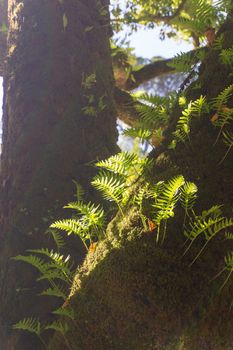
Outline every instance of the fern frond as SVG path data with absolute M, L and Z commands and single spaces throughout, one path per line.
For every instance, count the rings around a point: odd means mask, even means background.
M 127 176 L 128 174 L 129 169 L 137 163 L 139 162 L 139 158 L 136 154 L 127 152 L 122 152 L 112 156 L 105 160 L 100 161 L 94 164 L 96 165 L 96 166 L 107 170 L 115 174 L 124 175 L 122 176 Z
M 54 222 L 50 227 L 59 229 L 67 232 L 68 235 L 75 234 L 76 234 L 81 237 L 83 237 L 84 232 L 86 231 L 86 227 L 78 220 L 74 219 L 62 219 L 64 220 L 59 220 Z
M 33 317 L 29 318 L 25 318 L 21 320 L 17 323 L 13 325 L 13 329 L 23 330 L 28 332 L 36 334 L 38 336 L 42 335 L 41 334 L 42 328 L 40 321 L 36 318 L 32 318 Z
M 55 270 L 55 272 L 61 271 L 67 279 L 72 280 L 73 277 L 72 264 L 70 261 L 70 257 L 69 255 L 65 257 L 65 256 L 59 253 L 52 250 L 41 248 L 43 249 L 39 249 L 27 250 L 30 252 L 34 254 L 40 254 L 45 256 L 49 258 L 50 261 L 47 264 L 46 276 L 51 274 L 49 273 L 53 273 L 52 270 Z
M 142 128 L 143 127 L 134 127 L 132 128 L 128 128 L 123 131 L 123 135 L 126 136 L 134 138 L 138 138 L 141 142 L 147 141 L 148 143 L 152 135 L 152 132 L 150 130 Z
M 189 102 L 188 106 L 182 112 L 182 114 L 179 119 L 177 123 L 176 129 L 173 133 L 174 136 L 177 141 L 185 142 L 188 137 L 189 137 L 190 129 L 190 125 L 192 116 L 196 116 L 200 117 L 203 112 L 207 111 L 208 107 L 205 96 L 201 95 L 199 98 L 194 101 Z
M 20 255 L 17 256 L 12 258 L 13 260 L 25 262 L 31 265 L 37 269 L 41 274 L 43 274 L 47 272 L 49 268 L 48 263 L 46 262 L 42 259 L 36 256 L 31 254 L 31 255 L 24 256 Z
M 180 189 L 180 198 L 181 204 L 185 210 L 186 212 L 192 208 L 194 204 L 197 197 L 197 187 L 194 183 L 190 182 L 185 182 L 185 183 Z
M 232 84 L 227 87 L 221 92 L 220 92 L 218 96 L 212 99 L 212 104 L 213 108 L 214 108 L 218 111 L 220 111 L 226 106 L 229 99 L 232 96 L 233 92 L 233 84 Z
M 115 202 L 119 206 L 121 202 L 123 197 L 123 194 L 126 188 L 126 183 L 125 179 L 121 175 L 117 174 L 110 173 L 105 171 L 101 171 L 100 173 L 95 176 L 91 183 L 96 189 L 102 193 L 104 199 Z
M 58 251 L 59 251 L 65 246 L 65 242 L 62 235 L 59 231 L 50 229 L 50 230 L 47 231 L 52 237 L 56 245 Z
M 64 208 L 73 209 L 75 210 L 82 215 L 83 215 L 82 220 L 82 222 L 86 222 L 89 227 L 102 228 L 104 228 L 103 227 L 105 223 L 105 215 L 104 211 L 101 207 L 100 205 L 96 205 L 90 202 L 89 203 L 85 203 L 81 201 L 76 201 L 78 202 L 74 202 L 67 204 L 69 205 L 64 206 Z
M 62 321 L 57 320 L 52 323 L 46 326 L 45 329 L 51 329 L 56 331 L 62 334 L 63 336 L 68 332 L 69 328 L 68 323 L 67 323 L 63 321 Z
M 225 238 L 228 240 L 233 240 L 233 233 L 227 232 L 225 234 Z
M 224 259 L 226 268 L 227 269 L 231 271 L 233 271 L 233 251 L 230 252 L 226 255 Z
M 62 307 L 54 311 L 53 310 L 53 314 L 70 318 L 72 320 L 74 320 L 75 316 L 75 313 L 73 308 L 69 306 L 67 307 Z
M 63 289 L 62 287 L 55 284 L 53 285 L 55 286 L 48 288 L 49 289 L 43 291 L 41 294 L 41 295 L 54 297 L 61 298 L 64 300 L 66 300 L 67 296 L 67 292 L 64 287 Z
M 184 179 L 181 175 L 173 178 L 165 184 L 160 182 L 158 187 L 159 191 L 161 191 L 159 195 L 158 196 L 156 192 L 155 194 L 155 203 L 153 206 L 155 209 L 155 216 L 154 221 L 157 225 L 158 226 L 157 237 L 157 242 L 158 242 L 160 234 L 160 224 L 162 220 L 165 221 L 165 224 L 163 236 L 163 240 L 164 242 L 166 231 L 166 222 L 169 218 L 174 216 L 174 210 L 180 194 L 179 190 L 184 183 Z
M 171 62 L 168 63 L 168 65 L 176 70 L 176 72 L 183 72 L 183 73 L 187 72 L 187 73 L 191 71 L 196 63 L 197 63 L 197 60 L 194 55 L 192 55 L 189 53 L 181 53 L 179 54 L 178 54 L 173 58 Z
M 221 62 L 225 65 L 230 65 L 230 67 L 233 63 L 233 47 L 226 49 L 222 49 L 219 55 Z
M 75 180 L 73 180 L 74 186 L 75 184 L 76 190 L 75 196 L 77 200 L 78 201 L 82 201 L 84 196 L 85 192 L 82 186 Z

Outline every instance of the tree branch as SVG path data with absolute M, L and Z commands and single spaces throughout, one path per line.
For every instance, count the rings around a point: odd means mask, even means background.
M 114 97 L 116 104 L 118 114 L 118 118 L 129 126 L 134 127 L 136 126 L 139 120 L 139 116 L 137 111 L 135 107 L 135 102 L 131 95 L 125 91 L 121 90 L 120 89 L 116 87 L 114 93 Z
M 142 84 L 150 80 L 163 75 L 172 73 L 174 72 L 174 68 L 173 68 L 168 65 L 173 59 L 174 58 L 170 58 L 168 59 L 160 60 L 146 65 L 142 67 L 142 68 L 138 70 L 132 71 L 129 77 L 124 83 L 118 84 L 118 88 L 119 87 L 125 90 L 130 91 L 136 88 Z M 189 51 L 187 54 L 190 54 L 192 58 L 193 57 L 201 50 L 207 50 L 208 48 L 207 47 L 203 48 L 204 47 Z

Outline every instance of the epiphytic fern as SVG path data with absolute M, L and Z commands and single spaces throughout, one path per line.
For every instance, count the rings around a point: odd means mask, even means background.
M 180 200 L 181 204 L 185 211 L 184 224 L 182 225 L 185 225 L 187 214 L 188 216 L 188 213 L 193 207 L 195 203 L 197 196 L 197 187 L 194 183 L 190 182 L 185 182 L 185 183 L 180 189 Z
M 13 325 L 13 329 L 16 329 L 26 331 L 31 333 L 36 334 L 45 347 L 46 347 L 46 345 L 41 336 L 41 334 L 44 328 L 42 326 L 40 322 L 37 318 L 32 318 L 25 318 L 21 320 L 17 323 Z
M 203 112 L 206 112 L 207 108 L 205 97 L 201 95 L 197 100 L 189 102 L 188 106 L 183 111 L 177 123 L 176 129 L 173 133 L 174 137 L 175 137 L 175 141 L 178 141 L 185 142 L 188 137 L 189 139 L 190 128 L 191 118 L 194 117 L 200 117 Z
M 165 184 L 161 184 L 158 189 L 160 194 L 156 193 L 154 195 L 155 199 L 155 203 L 153 206 L 155 209 L 155 214 L 154 221 L 158 227 L 157 234 L 157 243 L 160 235 L 160 230 L 161 222 L 164 221 L 164 228 L 162 241 L 164 241 L 166 230 L 166 225 L 167 219 L 174 216 L 174 210 L 180 194 L 180 188 L 184 183 L 184 179 L 181 175 L 173 178 Z
M 89 202 L 87 204 L 81 201 L 76 201 L 78 202 L 73 202 L 64 207 L 67 208 L 72 209 L 76 211 L 76 216 L 70 219 L 65 219 L 54 222 L 50 227 L 55 228 L 65 231 L 69 234 L 74 234 L 78 235 L 87 249 L 88 249 L 87 242 L 92 242 L 94 239 L 99 237 L 102 233 L 105 221 L 105 217 L 103 209 L 99 205 L 97 206 Z

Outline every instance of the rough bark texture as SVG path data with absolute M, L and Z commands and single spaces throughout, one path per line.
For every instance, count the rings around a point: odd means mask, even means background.
M 2 0 L 0 3 L 0 76 L 3 76 L 4 74 L 5 59 L 6 51 L 6 42 L 7 30 L 8 22 L 7 9 L 7 5 L 8 1 L 6 0 Z
M 161 247 L 156 244 L 153 232 L 143 233 L 140 214 L 132 208 L 127 210 L 124 219 L 120 214 L 109 224 L 106 240 L 100 243 L 96 251 L 88 254 L 83 267 L 79 269 L 73 285 L 70 302 L 77 315 L 74 322 L 70 322 L 70 331 L 65 335 L 71 349 L 84 350 L 94 349 L 99 350 L 146 350 L 150 349 L 157 350 L 232 350 L 233 338 L 232 328 L 233 322 L 233 314 L 231 308 L 233 288 L 231 281 L 219 292 L 226 275 L 214 278 L 224 265 L 223 258 L 231 243 L 226 241 L 223 234 L 212 241 L 196 262 L 190 266 L 192 260 L 200 250 L 204 243 L 200 241 L 195 243 L 186 255 L 182 257 L 183 233 L 183 216 L 178 211 L 173 221 L 169 224 L 165 244 Z M 174 175 L 183 174 L 187 180 L 195 182 L 199 187 L 196 211 L 200 212 L 216 204 L 224 204 L 224 215 L 232 215 L 233 190 L 232 167 L 232 152 L 220 163 L 226 151 L 226 147 L 221 140 L 213 147 L 218 132 L 211 122 L 212 115 L 206 114 L 199 119 L 194 120 L 191 127 L 190 144 L 179 144 L 175 151 L 167 149 L 157 157 L 155 166 L 151 176 L 151 182 L 169 179 Z M 202 92 L 208 99 L 212 98 L 233 82 L 230 68 L 220 63 L 218 50 L 210 49 L 200 70 L 199 84 L 190 87 L 186 94 L 190 99 L 199 97 Z M 219 32 L 224 34 L 224 49 L 233 45 L 233 24 L 231 16 Z M 50 345 L 51 350 L 63 350 L 67 345 L 59 334 L 55 334 Z M 180 110 L 173 111 L 174 123 L 168 131 L 172 132 L 180 114 Z M 232 97 L 229 105 L 233 105 Z
M 98 158 L 104 158 L 117 151 L 116 116 L 113 99 L 113 81 L 109 45 L 108 0 L 69 0 L 65 1 L 51 0 L 9 0 L 9 30 L 6 74 L 4 84 L 5 90 L 3 124 L 3 145 L 1 165 L 1 187 L 0 220 L 1 240 L 0 257 L 1 261 L 0 284 L 0 348 L 6 350 L 12 349 L 31 350 L 42 348 L 34 338 L 11 330 L 12 324 L 24 317 L 40 313 L 46 320 L 49 301 L 45 300 L 43 304 L 35 289 L 35 275 L 30 268 L 12 261 L 10 257 L 24 253 L 27 248 L 46 246 L 44 232 L 51 221 L 60 216 L 60 208 L 73 198 L 73 179 L 77 180 L 86 187 L 94 169 L 85 165 Z M 75 247 L 77 262 L 82 258 L 83 253 L 79 241 Z

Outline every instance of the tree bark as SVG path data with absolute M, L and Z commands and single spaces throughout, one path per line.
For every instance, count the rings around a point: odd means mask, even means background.
M 32 337 L 12 331 L 12 324 L 25 317 L 40 314 L 46 321 L 48 309 L 48 300 L 42 302 L 40 297 L 36 296 L 35 275 L 32 270 L 11 260 L 13 256 L 24 253 L 27 248 L 46 246 L 44 232 L 50 223 L 61 214 L 60 208 L 72 199 L 73 193 L 72 179 L 78 180 L 88 191 L 89 178 L 93 175 L 93 168 L 85 165 L 94 160 L 107 157 L 117 151 L 116 115 L 113 97 L 113 80 L 109 44 L 109 27 L 108 0 L 70 0 L 64 1 L 48 0 L 10 0 L 8 9 L 9 17 L 9 26 L 6 73 L 4 83 L 3 146 L 2 153 L 0 182 L 1 186 L 0 220 L 1 224 L 1 239 L 0 258 L 1 262 L 0 283 L 0 348 L 6 350 L 12 349 L 25 350 L 40 349 L 41 345 Z M 82 260 L 83 252 L 79 243 L 75 246 L 77 261 Z

